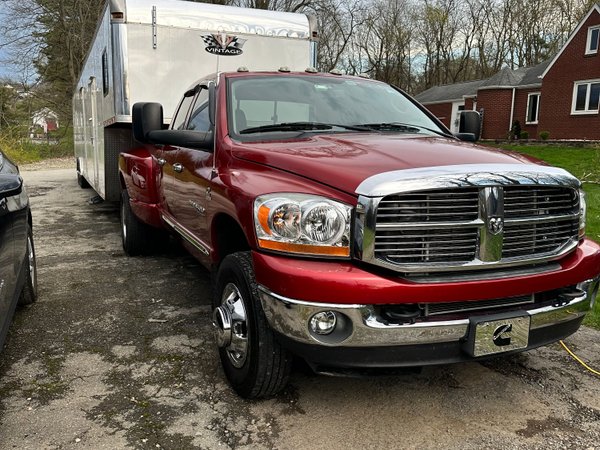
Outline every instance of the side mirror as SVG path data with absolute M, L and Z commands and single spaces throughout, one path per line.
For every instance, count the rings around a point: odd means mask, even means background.
M 454 136 L 458 138 L 459 140 L 469 142 L 476 142 L 477 140 L 474 133 L 462 133 L 458 132 L 460 133 L 454 133 Z
M 149 143 L 204 150 L 208 152 L 212 152 L 214 147 L 214 135 L 212 131 L 206 132 L 200 132 L 189 130 L 154 130 L 147 133 L 147 143 Z
M 139 103 L 135 103 L 132 108 L 132 123 L 134 138 L 141 143 L 149 143 L 148 136 L 149 133 L 157 130 L 162 130 L 163 126 L 163 110 L 162 105 L 158 103 L 141 102 Z
M 11 197 L 18 195 L 22 192 L 23 182 L 20 176 L 10 175 L 0 175 L 0 199 Z
M 459 133 L 456 134 L 457 137 L 462 140 L 474 142 L 479 140 L 480 136 L 481 126 L 481 118 L 480 114 L 476 111 L 462 111 L 460 115 Z M 470 134 L 473 137 L 466 136 Z

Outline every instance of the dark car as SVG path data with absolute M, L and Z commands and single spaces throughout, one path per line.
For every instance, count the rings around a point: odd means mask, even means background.
M 26 305 L 35 302 L 37 298 L 37 274 L 32 229 L 32 221 L 28 197 L 17 167 L 0 152 L 0 350 L 1 350 L 17 304 Z

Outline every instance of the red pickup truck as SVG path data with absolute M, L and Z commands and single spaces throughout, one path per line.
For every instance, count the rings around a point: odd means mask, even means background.
M 467 116 L 466 131 L 457 138 L 411 97 L 387 84 L 358 77 L 308 72 L 249 72 L 242 68 L 238 72 L 222 73 L 201 80 L 186 91 L 167 130 L 163 123 L 162 107 L 155 103 L 137 103 L 133 109 L 133 128 L 138 147 L 120 155 L 123 248 L 130 255 L 148 252 L 165 228 L 181 239 L 186 248 L 214 273 L 215 292 L 213 320 L 222 364 L 229 382 L 243 398 L 270 396 L 285 387 L 293 355 L 304 358 L 316 372 L 445 364 L 519 352 L 557 341 L 575 332 L 595 300 L 600 272 L 600 247 L 585 237 L 585 197 L 579 181 L 567 172 L 524 156 L 474 145 L 479 123 Z

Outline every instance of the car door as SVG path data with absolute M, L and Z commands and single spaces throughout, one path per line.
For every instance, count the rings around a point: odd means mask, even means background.
M 213 171 L 213 152 L 204 150 L 179 147 L 174 155 L 172 167 L 173 173 L 170 179 L 171 184 L 166 195 L 172 216 L 179 228 L 177 231 L 198 250 L 206 256 L 210 250 L 209 239 L 206 234 L 207 224 L 207 208 L 212 196 L 210 182 Z M 189 114 L 184 129 L 201 132 L 211 132 L 212 128 L 209 117 L 209 96 L 208 87 L 205 85 L 198 88 Z
M 0 351 L 13 314 L 16 298 L 20 290 L 18 276 L 24 262 L 26 243 L 23 230 L 27 225 L 27 199 L 21 187 L 22 181 L 13 165 L 4 160 L 0 153 Z
M 161 169 L 159 183 L 159 191 L 161 207 L 164 215 L 168 215 L 167 220 L 173 220 L 176 211 L 178 207 L 177 203 L 178 197 L 173 191 L 176 184 L 174 180 L 177 174 L 175 170 L 177 160 L 180 149 L 175 146 L 166 145 L 164 146 L 154 146 L 153 151 L 153 156 L 156 162 Z M 190 109 L 194 100 L 197 89 L 191 89 L 185 93 L 171 122 L 170 129 L 177 130 L 181 130 L 185 128 Z
M 10 322 L 13 297 L 16 286 L 16 276 L 14 269 L 15 250 L 13 232 L 15 215 L 10 213 L 8 210 L 6 199 L 2 197 L 2 193 L 0 192 L 0 351 L 4 336 L 8 328 Z M 0 183 L 0 191 L 2 186 Z

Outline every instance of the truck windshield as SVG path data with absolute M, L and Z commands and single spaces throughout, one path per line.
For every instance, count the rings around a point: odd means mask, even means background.
M 385 132 L 436 135 L 448 135 L 448 131 L 443 129 L 403 94 L 387 84 L 370 80 L 311 75 L 313 76 L 258 76 L 229 79 L 229 96 L 228 109 L 230 133 L 243 140 L 255 135 L 261 139 L 279 139 L 283 133 L 294 136 L 306 133 L 339 132 Z

